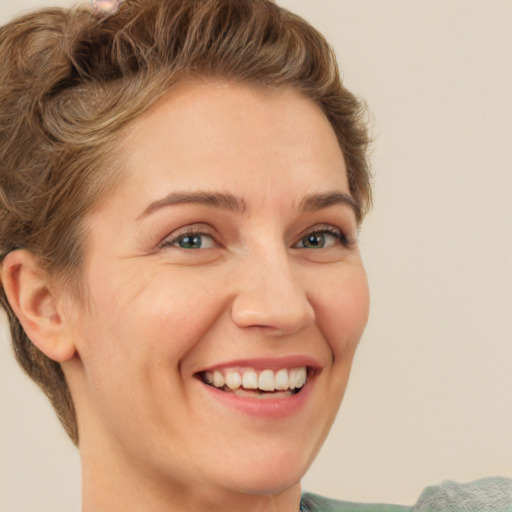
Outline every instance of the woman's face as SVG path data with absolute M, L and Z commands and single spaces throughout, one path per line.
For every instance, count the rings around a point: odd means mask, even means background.
M 77 348 L 77 359 L 64 366 L 78 411 L 81 451 L 93 455 L 96 467 L 174 484 L 178 487 L 253 493 L 275 493 L 297 483 L 323 443 L 344 394 L 354 353 L 367 320 L 369 298 L 366 279 L 357 244 L 357 226 L 343 157 L 330 124 L 316 105 L 290 89 L 268 89 L 222 83 L 182 83 L 135 123 L 121 148 L 126 172 L 118 188 L 89 216 L 84 272 L 87 294 L 84 304 L 71 304 L 70 329 Z

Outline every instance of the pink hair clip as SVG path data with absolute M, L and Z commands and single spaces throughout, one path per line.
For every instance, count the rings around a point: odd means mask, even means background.
M 92 9 L 95 14 L 101 16 L 108 16 L 114 14 L 119 10 L 122 0 L 89 0 Z

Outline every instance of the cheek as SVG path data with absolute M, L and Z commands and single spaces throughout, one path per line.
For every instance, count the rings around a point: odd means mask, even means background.
M 224 302 L 219 291 L 222 287 L 208 280 L 209 286 L 205 286 L 203 277 L 178 269 L 174 272 L 169 267 L 157 268 L 152 267 L 152 272 L 143 271 L 131 276 L 124 275 L 109 279 L 105 276 L 90 283 L 90 316 L 84 324 L 88 332 L 87 337 L 90 348 L 97 352 L 99 358 L 117 361 L 121 366 L 125 363 L 143 365 L 155 360 L 175 366 L 185 354 L 196 345 L 220 316 L 224 307 Z M 115 283 L 123 283 L 122 289 Z
M 353 356 L 367 323 L 369 311 L 369 290 L 365 272 L 362 264 L 349 273 L 341 274 L 338 279 L 331 279 L 328 285 L 324 286 L 319 292 L 319 302 L 321 303 L 317 309 L 317 321 L 325 337 L 331 348 L 335 360 Z

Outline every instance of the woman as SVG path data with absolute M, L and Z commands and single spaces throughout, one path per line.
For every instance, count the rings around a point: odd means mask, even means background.
M 2 61 L 11 63 L 2 80 L 2 284 L 17 356 L 24 368 L 46 392 L 82 458 L 84 510 L 299 510 L 300 480 L 321 445 L 333 421 L 346 385 L 353 356 L 368 315 L 368 289 L 357 245 L 357 228 L 371 199 L 365 154 L 367 138 L 356 99 L 342 87 L 331 51 L 321 36 L 304 22 L 265 0 L 192 2 L 147 0 L 126 2 L 116 16 L 98 20 L 87 10 L 50 10 L 29 15 L 2 30 Z
M 357 245 L 357 230 L 371 201 L 366 154 L 367 137 L 357 100 L 341 85 L 333 56 L 322 37 L 304 22 L 264 0 L 188 2 L 144 0 L 125 3 L 117 15 L 97 20 L 88 10 L 40 12 L 12 24 L 1 32 L 2 61 L 11 65 L 2 70 L 2 189 L 2 301 L 9 315 L 16 354 L 23 367 L 47 393 L 69 435 L 79 447 L 83 472 L 83 511 L 120 510 L 339 510 L 343 505 L 307 495 L 301 499 L 299 482 L 330 429 L 345 389 L 354 353 L 368 317 L 368 288 Z

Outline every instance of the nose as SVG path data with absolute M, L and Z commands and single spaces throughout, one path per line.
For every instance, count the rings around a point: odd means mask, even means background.
M 270 334 L 278 336 L 293 334 L 315 323 L 315 311 L 308 297 L 304 284 L 293 268 L 287 254 L 285 250 L 283 253 L 274 252 L 266 257 L 261 255 L 249 258 L 240 269 L 236 296 L 232 304 L 231 315 L 234 322 L 239 328 L 256 327 L 265 328 Z

